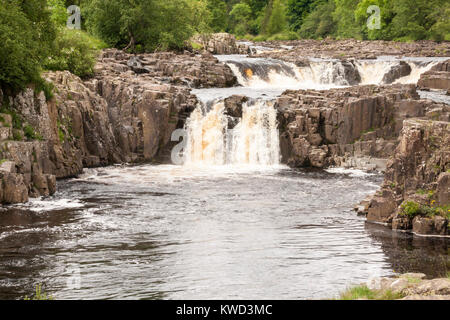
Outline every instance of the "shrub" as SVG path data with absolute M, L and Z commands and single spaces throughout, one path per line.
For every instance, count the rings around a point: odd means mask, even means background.
M 407 216 L 411 218 L 413 218 L 417 215 L 421 213 L 421 207 L 419 203 L 412 201 L 405 201 L 401 206 L 401 215 Z
M 280 33 L 279 33 L 269 37 L 267 40 L 271 41 L 278 40 L 284 41 L 291 40 L 298 40 L 299 38 L 298 34 L 292 31 L 288 31 Z
M 86 32 L 78 30 L 72 30 L 65 28 L 61 28 L 57 39 L 55 42 L 55 49 L 52 55 L 44 62 L 44 67 L 50 70 L 67 70 L 76 75 L 83 78 L 93 75 L 93 71 L 99 49 L 106 47 L 102 42 L 88 35 Z
M 42 140 L 43 138 L 40 134 L 36 133 L 35 129 L 31 126 L 27 124 L 23 127 L 23 131 L 25 136 L 28 140 Z
M 39 44 L 33 36 L 33 32 L 31 23 L 17 5 L 13 4 L 6 5 L 2 4 L 0 7 L 0 40 L 1 44 L 0 49 L 0 86 L 4 88 L 8 87 L 14 90 L 18 90 L 23 89 L 26 85 L 39 76 L 39 64 L 36 56 L 37 48 Z

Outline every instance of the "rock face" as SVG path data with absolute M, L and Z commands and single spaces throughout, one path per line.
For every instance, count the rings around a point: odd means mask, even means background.
M 429 71 L 423 74 L 418 82 L 418 86 L 424 88 L 439 89 L 446 90 L 450 90 L 450 60 L 440 63 L 435 66 Z
M 448 106 L 419 99 L 414 86 L 364 86 L 323 91 L 308 90 L 288 91 L 279 97 L 275 106 L 279 111 L 280 142 L 283 162 L 294 167 L 311 166 L 321 168 L 334 165 L 339 166 L 355 166 L 359 160 L 360 166 L 366 169 L 383 169 L 386 162 L 378 159 L 388 159 L 393 153 L 398 143 L 397 139 L 403 126 L 403 120 L 413 117 L 427 119 L 432 117 L 432 110 L 439 109 L 442 120 L 447 118 L 450 110 Z
M 198 103 L 196 97 L 190 94 L 190 87 L 225 87 L 234 85 L 237 81 L 231 70 L 210 54 L 196 55 L 190 54 L 158 53 L 135 56 L 116 50 L 104 50 L 95 68 L 95 76 L 86 82 L 68 72 L 48 72 L 43 76 L 54 85 L 54 98 L 47 102 L 43 93 L 37 94 L 30 87 L 14 97 L 3 97 L 13 114 L 25 124 L 18 129 L 10 114 L 0 114 L 0 159 L 4 159 L 0 168 L 0 203 L 18 203 L 28 201 L 28 197 L 48 196 L 56 191 L 56 178 L 72 177 L 82 172 L 82 168 L 108 165 L 114 163 L 151 161 L 165 158 L 172 147 L 171 134 L 176 128 L 184 127 L 184 121 Z
M 214 33 L 216 34 L 203 35 L 199 35 L 192 38 L 191 41 L 202 46 L 203 49 L 212 54 L 216 54 L 220 55 L 227 54 L 247 54 L 251 53 L 250 49 L 247 45 L 243 44 L 238 44 L 234 36 L 230 34 L 226 33 Z
M 400 142 L 388 164 L 382 189 L 374 197 L 369 205 L 367 217 L 369 221 L 391 223 L 394 229 L 411 230 L 417 234 L 428 235 L 449 235 L 449 226 L 448 212 L 444 212 L 449 204 L 448 197 L 450 183 L 448 170 L 450 169 L 450 122 L 413 119 L 404 121 Z M 406 215 L 401 205 L 407 202 L 417 203 L 417 208 Z

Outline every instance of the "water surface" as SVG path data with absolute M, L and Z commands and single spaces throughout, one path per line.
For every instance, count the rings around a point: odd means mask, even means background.
M 332 297 L 352 284 L 365 281 L 372 276 L 388 276 L 397 271 L 423 271 L 430 275 L 445 271 L 448 263 L 447 239 L 423 239 L 418 241 L 410 235 L 394 233 L 385 227 L 369 225 L 352 211 L 353 205 L 376 190 L 381 183 L 383 177 L 356 171 L 335 170 L 325 171 L 298 171 L 280 167 L 212 167 L 144 166 L 119 166 L 87 171 L 81 178 L 59 182 L 57 194 L 50 198 L 11 208 L 1 213 L 0 226 L 0 299 L 16 299 L 31 293 L 36 283 L 44 283 L 47 291 L 59 299 L 307 299 Z M 80 277 L 79 288 L 70 287 L 77 272 Z

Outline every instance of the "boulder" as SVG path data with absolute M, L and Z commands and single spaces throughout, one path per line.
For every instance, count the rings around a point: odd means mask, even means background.
M 390 70 L 385 74 L 382 80 L 382 83 L 389 84 L 390 84 L 403 77 L 410 75 L 412 71 L 412 69 L 410 65 L 404 61 L 400 61 L 399 65 L 393 66 L 392 66 Z

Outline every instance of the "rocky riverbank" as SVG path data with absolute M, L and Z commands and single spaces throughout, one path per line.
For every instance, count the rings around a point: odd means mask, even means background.
M 210 53 L 235 54 L 253 51 L 248 44 L 239 44 L 232 36 L 220 34 L 194 40 L 200 43 L 205 50 L 200 54 L 190 52 L 131 55 L 115 49 L 104 50 L 99 58 L 93 78 L 84 81 L 68 72 L 51 72 L 44 75 L 54 86 L 54 97 L 50 99 L 30 88 L 13 97 L 6 97 L 0 92 L 2 107 L 0 118 L 0 174 L 1 180 L 0 203 L 27 202 L 28 197 L 47 196 L 56 192 L 56 179 L 76 176 L 86 167 L 104 166 L 116 163 L 134 163 L 154 161 L 167 161 L 173 144 L 169 138 L 174 129 L 183 127 L 186 119 L 198 104 L 197 97 L 191 94 L 191 88 L 223 88 L 237 86 L 237 79 L 230 67 L 220 62 Z M 368 221 L 389 224 L 395 229 L 429 235 L 449 236 L 449 218 L 448 213 L 450 177 L 449 138 L 450 105 L 420 98 L 418 90 L 450 90 L 450 60 L 439 63 L 422 75 L 417 85 L 390 84 L 411 72 L 406 64 L 400 63 L 389 70 L 384 70 L 383 85 L 364 85 L 328 90 L 288 90 L 275 100 L 275 107 L 278 111 L 282 162 L 292 167 L 310 167 L 323 168 L 334 166 L 386 171 L 386 180 L 382 188 L 373 198 L 365 200 L 357 209 L 368 217 Z M 352 59 L 369 59 L 385 54 L 403 56 L 450 56 L 450 43 L 418 42 L 413 43 L 363 42 L 354 40 L 332 41 L 307 40 L 281 43 L 275 42 L 261 44 L 274 49 L 259 55 L 283 60 L 301 66 L 305 64 L 305 57 L 339 58 L 338 75 L 348 84 L 359 84 L 362 80 Z M 249 99 L 244 96 L 233 96 L 224 100 L 228 116 L 242 117 L 242 104 Z
M 340 298 L 344 300 L 450 300 L 450 277 L 444 278 L 426 279 L 426 275 L 421 273 L 409 273 L 390 278 L 384 277 L 371 279 L 366 283 L 364 283 L 359 286 L 351 288 L 341 294 Z
M 5 204 L 27 202 L 29 197 L 48 196 L 56 191 L 56 178 L 72 177 L 82 172 L 83 168 L 109 165 L 115 163 L 135 163 L 156 160 L 165 156 L 171 146 L 170 135 L 177 128 L 183 128 L 185 120 L 198 103 L 196 97 L 190 94 L 190 88 L 211 87 L 228 87 L 236 84 L 236 78 L 230 69 L 208 53 L 202 55 L 165 53 L 146 54 L 135 56 L 116 50 L 105 50 L 99 58 L 93 78 L 85 81 L 67 72 L 50 72 L 43 76 L 54 85 L 53 99 L 47 100 L 43 92 L 37 93 L 30 87 L 14 97 L 7 97 L 0 93 L 2 112 L 0 116 L 0 157 L 2 163 L 0 167 L 0 202 Z

